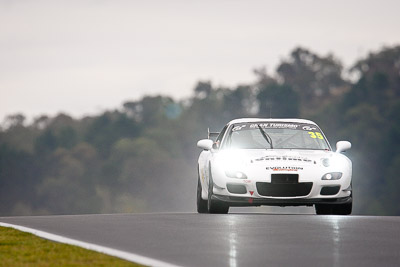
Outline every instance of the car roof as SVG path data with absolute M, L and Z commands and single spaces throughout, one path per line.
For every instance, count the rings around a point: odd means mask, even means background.
M 229 122 L 228 125 L 240 123 L 245 123 L 250 122 L 248 123 L 257 122 L 280 122 L 295 123 L 299 123 L 312 124 L 317 125 L 316 123 L 310 120 L 301 119 L 289 118 L 282 119 L 276 118 L 272 119 L 260 118 L 238 118 L 240 119 L 235 119 Z

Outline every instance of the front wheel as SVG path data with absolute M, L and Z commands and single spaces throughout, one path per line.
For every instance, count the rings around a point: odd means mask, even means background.
M 211 169 L 210 167 L 209 174 L 209 179 L 208 198 L 207 204 L 208 208 L 208 212 L 210 213 L 223 214 L 227 214 L 229 210 L 229 205 L 220 201 L 212 199 L 213 191 L 213 182 L 211 174 Z
M 201 184 L 200 177 L 198 177 L 197 195 L 197 212 L 200 213 L 207 213 L 208 211 L 207 202 L 208 202 L 207 200 L 203 200 L 201 196 L 202 194 L 202 188 Z
M 335 215 L 350 215 L 352 211 L 352 202 L 344 204 L 336 205 L 333 210 Z
M 316 214 L 321 215 L 350 215 L 352 211 L 352 202 L 348 203 L 342 204 L 316 204 L 315 207 Z

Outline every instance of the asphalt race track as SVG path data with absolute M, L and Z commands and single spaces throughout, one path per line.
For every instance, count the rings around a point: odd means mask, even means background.
M 20 225 L 79 240 L 133 253 L 182 266 L 352 266 L 400 266 L 400 217 L 338 216 L 254 214 L 236 214 L 218 215 L 183 213 L 166 213 L 164 214 L 129 214 L 10 217 L 1 217 L 0 222 Z

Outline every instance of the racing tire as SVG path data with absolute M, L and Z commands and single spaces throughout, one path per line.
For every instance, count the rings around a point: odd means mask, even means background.
M 229 211 L 229 205 L 220 201 L 212 199 L 213 191 L 213 182 L 211 172 L 211 167 L 209 170 L 209 180 L 208 195 L 207 208 L 209 213 L 216 214 L 227 214 Z
M 200 177 L 198 177 L 197 195 L 197 212 L 200 213 L 208 213 L 208 209 L 207 200 L 203 200 L 201 196 L 202 194 L 202 188 L 200 180 Z
M 338 215 L 350 215 L 352 211 L 352 202 L 344 204 L 336 205 L 333 208 L 333 214 Z
M 316 214 L 321 215 L 350 215 L 352 211 L 352 202 L 344 204 L 316 204 L 315 207 Z
M 325 204 L 315 204 L 315 210 L 317 215 L 328 215 L 332 214 L 332 208 L 331 206 L 333 205 Z

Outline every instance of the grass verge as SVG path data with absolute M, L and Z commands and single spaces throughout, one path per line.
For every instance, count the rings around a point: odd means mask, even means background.
M 12 228 L 4 227 L 0 227 L 0 266 L 143 266 L 114 257 L 88 250 L 75 246 L 55 242 L 40 238 L 32 234 L 19 231 Z

